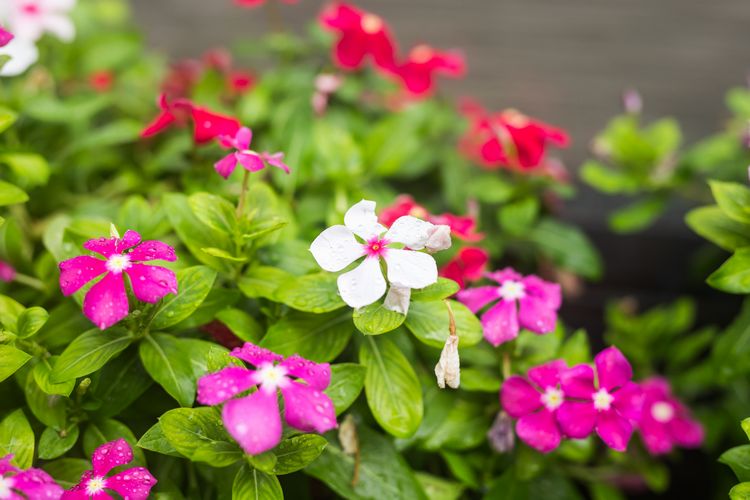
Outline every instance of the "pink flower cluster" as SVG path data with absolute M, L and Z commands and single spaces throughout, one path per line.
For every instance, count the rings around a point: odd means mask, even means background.
M 231 355 L 255 366 L 255 370 L 237 366 L 231 366 L 203 377 L 198 381 L 197 399 L 201 404 L 214 405 L 225 403 L 222 412 L 223 422 L 229 433 L 241 446 L 245 452 L 255 455 L 274 448 L 280 442 L 282 434 L 282 423 L 280 418 L 277 391 L 281 392 L 284 402 L 284 418 L 289 425 L 301 431 L 322 433 L 337 427 L 335 409 L 329 397 L 322 392 L 329 386 L 331 373 L 329 363 L 317 364 L 296 355 L 287 358 L 250 343 L 245 343 L 243 347 L 234 349 Z M 255 392 L 238 398 L 234 397 L 254 388 Z
M 647 448 L 652 454 L 668 453 L 674 446 L 695 447 L 702 443 L 703 433 L 701 425 L 690 417 L 688 410 L 672 396 L 668 384 L 663 379 L 651 379 L 639 384 L 632 382 L 632 369 L 628 361 L 616 347 L 609 347 L 595 356 L 594 365 L 582 364 L 568 368 L 563 360 L 557 360 L 532 368 L 525 378 L 517 375 L 509 377 L 503 384 L 500 394 L 501 406 L 512 418 L 517 419 L 516 432 L 522 441 L 541 452 L 546 453 L 556 449 L 564 438 L 583 439 L 595 432 L 608 447 L 625 452 L 634 430 L 638 429 Z
M 242 165 L 247 171 L 254 172 L 262 170 L 268 165 L 270 165 L 280 169 L 289 174 L 291 169 L 283 162 L 284 154 L 280 152 L 274 153 L 264 152 L 260 153 L 250 150 L 250 146 L 252 138 L 252 133 L 250 129 L 246 127 L 242 127 L 237 131 L 236 135 L 222 135 L 218 137 L 219 142 L 223 147 L 236 149 L 234 153 L 230 153 L 216 163 L 215 166 L 216 171 L 223 177 L 227 179 L 236 168 L 238 164 Z

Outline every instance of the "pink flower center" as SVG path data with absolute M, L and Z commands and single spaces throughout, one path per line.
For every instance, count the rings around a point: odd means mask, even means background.
M 105 477 L 95 476 L 87 481 L 86 486 L 86 494 L 92 496 L 97 495 L 102 492 L 105 488 L 107 483 Z
M 365 251 L 368 257 L 375 257 L 384 256 L 387 249 L 388 241 L 379 237 L 375 237 L 370 240 L 364 245 Z
M 554 411 L 562 404 L 564 400 L 564 396 L 562 391 L 554 387 L 547 387 L 545 391 L 541 396 L 541 400 L 544 406 L 550 411 Z
M 525 286 L 522 282 L 511 280 L 506 280 L 498 289 L 498 295 L 506 301 L 513 301 L 518 300 L 526 296 L 525 290 Z
M 416 46 L 411 52 L 411 58 L 413 62 L 419 64 L 423 64 L 429 62 L 432 58 L 434 54 L 433 49 L 425 44 Z
M 114 274 L 120 274 L 132 266 L 129 255 L 121 254 L 112 254 L 107 260 L 105 265 L 108 271 Z
M 602 388 L 593 394 L 592 398 L 595 409 L 599 411 L 605 411 L 609 410 L 614 399 L 614 398 L 606 389 Z
M 378 16 L 370 13 L 367 13 L 362 16 L 361 21 L 361 27 L 364 32 L 368 34 L 372 35 L 380 31 L 383 27 L 383 23 L 382 19 Z
M 666 423 L 670 422 L 673 418 L 675 413 L 673 406 L 669 403 L 665 401 L 661 401 L 654 403 L 651 407 L 651 415 L 653 419 L 660 423 Z
M 11 477 L 7 477 L 7 478 L 0 476 L 0 499 L 10 499 L 14 492 L 10 489 L 13 487 L 14 481 Z
M 22 5 L 21 10 L 24 14 L 33 15 L 37 15 L 41 13 L 41 9 L 40 8 L 36 3 L 31 2 Z
M 268 363 L 262 366 L 257 372 L 262 389 L 269 392 L 275 392 L 277 388 L 285 387 L 288 383 L 289 379 L 286 368 Z

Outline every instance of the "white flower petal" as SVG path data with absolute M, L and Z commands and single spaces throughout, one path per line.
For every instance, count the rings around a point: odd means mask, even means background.
M 385 293 L 386 287 L 386 283 L 380 268 L 379 258 L 366 258 L 358 267 L 353 270 L 339 276 L 337 282 L 339 291 L 343 300 L 351 307 L 358 308 L 366 306 L 376 301 Z
M 73 23 L 67 16 L 60 14 L 49 14 L 44 17 L 42 23 L 45 29 L 56 36 L 63 41 L 68 42 L 72 41 L 75 36 L 75 28 Z
M 438 225 L 433 227 L 429 237 L 425 244 L 425 247 L 428 252 L 432 253 L 450 248 L 452 244 L 451 237 L 451 230 L 449 226 L 445 225 Z
M 411 288 L 392 285 L 389 289 L 384 302 L 384 307 L 389 310 L 405 315 L 409 312 L 408 311 L 410 302 Z
M 387 265 L 387 269 L 388 281 L 393 285 L 411 288 L 423 288 L 437 282 L 438 274 L 436 262 L 433 257 L 425 253 L 410 250 L 392 249 L 388 249 L 385 258 Z
M 68 11 L 72 9 L 76 4 L 76 0 L 44 0 L 44 5 L 46 9 L 58 11 Z
M 14 76 L 19 75 L 26 71 L 29 67 L 37 61 L 38 57 L 38 49 L 34 43 L 20 38 L 14 38 L 11 42 L 4 47 L 0 47 L 0 55 L 6 55 L 12 57 L 0 69 L 0 76 Z
M 310 247 L 310 251 L 317 262 L 324 270 L 334 272 L 340 271 L 360 257 L 365 253 L 363 245 L 357 241 L 352 233 L 347 227 L 340 225 L 335 225 L 323 231 L 312 243 Z
M 432 223 L 427 222 L 412 216 L 407 215 L 399 218 L 392 224 L 384 238 L 390 242 L 396 242 L 401 243 L 412 249 L 418 250 L 424 248 L 435 227 Z
M 351 207 L 346 213 L 344 217 L 344 224 L 353 232 L 365 240 L 368 240 L 385 232 L 386 228 L 378 223 L 377 215 L 375 213 L 376 202 L 366 200 L 362 200 Z

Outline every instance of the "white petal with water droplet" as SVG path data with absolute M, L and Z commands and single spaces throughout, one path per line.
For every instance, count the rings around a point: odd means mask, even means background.
M 343 269 L 365 253 L 364 247 L 362 243 L 357 242 L 351 231 L 347 227 L 340 225 L 335 225 L 323 231 L 312 243 L 310 247 L 310 251 L 317 262 L 324 270 L 334 272 L 339 271 Z
M 358 267 L 353 270 L 343 274 L 337 280 L 339 291 L 343 300 L 351 307 L 357 308 L 366 306 L 376 301 L 385 293 L 386 287 L 386 283 L 380 268 L 379 259 L 375 258 L 366 258 Z
M 385 257 L 387 265 L 387 271 L 388 281 L 394 285 L 411 288 L 423 288 L 437 282 L 437 266 L 433 257 L 425 253 L 409 250 L 389 249 Z

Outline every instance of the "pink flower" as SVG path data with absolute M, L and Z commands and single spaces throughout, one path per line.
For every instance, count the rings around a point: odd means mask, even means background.
M 145 467 L 136 467 L 128 469 L 108 477 L 105 476 L 114 468 L 128 464 L 134 459 L 131 447 L 123 438 L 104 444 L 97 448 L 92 457 L 93 470 L 84 472 L 78 484 L 63 493 L 62 500 L 102 500 L 112 498 L 105 490 L 110 490 L 115 492 L 123 498 L 130 500 L 146 500 L 149 495 L 151 488 L 158 482 Z
M 234 349 L 230 354 L 255 366 L 256 370 L 235 366 L 225 368 L 218 372 L 203 376 L 198 382 L 197 398 L 200 403 L 208 405 L 225 404 L 222 413 L 224 424 L 228 431 L 247 453 L 255 455 L 274 448 L 281 441 L 282 429 L 277 393 L 280 389 L 284 402 L 284 418 L 289 425 L 304 432 L 314 432 L 323 433 L 337 426 L 334 406 L 328 396 L 322 392 L 330 383 L 330 365 L 314 363 L 296 355 L 287 358 L 246 342 L 243 347 Z M 254 387 L 258 389 L 249 395 L 232 399 L 239 394 L 249 390 Z
M 398 65 L 395 72 L 408 92 L 416 96 L 424 96 L 433 92 L 435 85 L 435 75 L 440 74 L 454 78 L 462 77 L 465 73 L 466 67 L 463 55 L 457 52 L 443 52 L 423 44 L 415 47 L 411 50 L 405 62 Z
M 69 17 L 69 13 L 75 5 L 76 0 L 3 0 L 7 5 L 0 6 L 0 11 L 5 15 L 10 29 L 17 37 L 34 42 L 39 39 L 46 32 L 52 33 L 63 41 L 71 41 L 76 33 L 74 25 Z
M 16 275 L 16 271 L 12 265 L 4 261 L 0 261 L 0 281 L 9 282 L 13 281 Z
M 640 418 L 643 401 L 641 389 L 631 381 L 632 369 L 628 361 L 616 347 L 609 347 L 598 354 L 594 361 L 595 369 L 586 364 L 578 365 L 564 371 L 560 376 L 561 384 L 566 400 L 559 408 L 557 414 L 558 423 L 566 436 L 576 439 L 585 438 L 595 430 L 606 445 L 617 451 L 625 451 L 633 431 L 632 421 L 636 421 Z
M 395 43 L 385 22 L 377 15 L 360 10 L 346 3 L 334 3 L 326 8 L 320 15 L 320 23 L 326 29 L 336 32 L 339 37 L 334 49 L 334 60 L 340 67 L 350 70 L 358 69 L 362 67 L 367 56 L 372 57 L 377 68 L 392 73 L 396 67 L 395 56 Z
M 313 109 L 317 115 L 322 115 L 327 108 L 330 96 L 339 89 L 343 82 L 343 78 L 341 76 L 332 74 L 320 74 L 316 76 L 314 83 L 315 90 L 312 97 L 311 102 Z
M 0 27 L 0 47 L 3 47 L 9 44 L 11 40 L 13 40 L 14 36 L 13 34 L 7 31 L 1 26 Z
M 158 103 L 161 111 L 144 129 L 141 133 L 141 137 L 146 138 L 162 132 L 175 124 L 180 125 L 184 124 L 189 116 L 192 120 L 194 125 L 194 143 L 203 144 L 223 135 L 234 136 L 240 128 L 240 124 L 235 118 L 210 111 L 206 108 L 198 106 L 184 98 L 176 99 L 173 103 L 168 102 L 166 94 L 161 94 Z
M 106 329 L 124 318 L 130 311 L 123 273 L 128 275 L 133 293 L 138 300 L 150 303 L 155 303 L 168 294 L 177 294 L 177 281 L 173 271 L 159 266 L 146 265 L 142 262 L 156 260 L 175 261 L 177 258 L 172 247 L 160 241 L 152 240 L 141 242 L 141 237 L 136 231 L 128 230 L 121 239 L 117 237 L 93 239 L 88 241 L 83 245 L 86 249 L 101 255 L 105 260 L 88 255 L 79 256 L 59 263 L 61 292 L 66 296 L 73 294 L 89 282 L 105 274 L 86 294 L 83 304 L 83 312 L 91 321 L 101 329 Z
M 530 446 L 543 453 L 547 453 L 557 448 L 562 440 L 562 433 L 556 420 L 557 409 L 565 402 L 563 392 L 560 388 L 560 373 L 567 368 L 565 362 L 561 360 L 555 360 L 545 364 L 534 367 L 528 371 L 528 380 L 520 376 L 514 375 L 505 380 L 501 389 L 500 398 L 503 409 L 512 417 L 517 420 L 516 431 L 520 439 Z
M 638 423 L 638 428 L 647 449 L 653 455 L 669 453 L 675 445 L 688 448 L 698 447 L 702 444 L 704 436 L 703 428 L 699 422 L 692 418 L 688 409 L 672 395 L 668 380 L 658 377 L 643 381 L 640 385 L 643 392 L 643 409 L 641 417 Z
M 63 488 L 58 485 L 51 476 L 42 470 L 34 468 L 23 470 L 9 464 L 14 455 L 7 455 L 0 460 L 0 499 L 21 500 L 26 498 L 37 500 L 58 500 L 63 493 Z
M 482 278 L 485 272 L 489 259 L 489 253 L 480 247 L 466 247 L 459 250 L 455 257 L 439 270 L 439 275 L 456 281 L 462 289 L 466 286 L 467 282 L 476 281 Z
M 239 6 L 244 7 L 251 8 L 260 6 L 266 3 L 267 0 L 234 0 L 235 4 Z M 296 4 L 298 0 L 280 0 L 284 3 L 289 4 Z M 276 1 L 272 0 L 270 1 Z
M 219 136 L 219 141 L 222 146 L 226 148 L 234 148 L 236 151 L 225 156 L 214 165 L 217 172 L 224 178 L 228 178 L 235 169 L 238 163 L 251 172 L 259 171 L 265 168 L 267 164 L 282 169 L 288 174 L 291 170 L 287 165 L 283 163 L 283 153 L 267 153 L 269 152 L 258 153 L 249 149 L 252 138 L 252 133 L 250 129 L 246 127 L 242 127 L 235 134 Z
M 433 215 L 423 206 L 419 204 L 409 195 L 399 195 L 396 199 L 394 203 L 383 209 L 380 216 L 382 223 L 388 227 L 400 217 L 408 215 L 414 217 L 426 220 L 435 225 L 445 225 L 449 226 L 451 230 L 451 234 L 465 241 L 478 241 L 484 238 L 483 234 L 475 232 L 477 223 L 476 218 L 472 216 L 460 216 L 448 213 L 437 215 Z
M 246 93 L 254 87 L 256 83 L 256 80 L 253 74 L 247 71 L 241 70 L 231 70 L 227 72 L 226 83 L 228 91 L 233 95 L 238 95 Z
M 114 82 L 114 75 L 112 71 L 106 70 L 99 70 L 101 71 L 96 71 L 90 74 L 88 79 L 89 85 L 92 89 L 99 93 L 105 93 L 112 89 Z
M 561 290 L 558 284 L 545 281 L 534 275 L 524 277 L 509 267 L 486 275 L 496 282 L 500 285 L 484 286 L 463 290 L 458 293 L 458 299 L 475 313 L 491 303 L 498 301 L 484 313 L 481 318 L 485 339 L 496 347 L 517 337 L 521 327 L 538 334 L 545 334 L 554 330 L 557 320 L 557 311 L 561 304 Z

